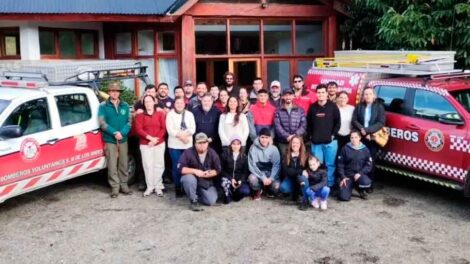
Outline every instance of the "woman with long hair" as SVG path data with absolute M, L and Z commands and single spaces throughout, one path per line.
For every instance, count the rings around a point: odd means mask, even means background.
M 245 114 L 241 113 L 239 110 L 239 103 L 236 97 L 230 97 L 226 106 L 224 113 L 220 116 L 218 129 L 219 135 L 221 142 L 223 148 L 229 146 L 231 138 L 236 135 L 240 137 L 241 142 L 242 146 L 246 146 L 246 142 L 249 134 L 249 130 L 248 121 Z
M 229 97 L 229 95 L 227 91 L 225 90 L 220 90 L 219 93 L 219 97 L 217 101 L 215 102 L 214 106 L 218 108 L 222 113 L 225 112 L 225 111 Z
M 247 182 L 247 178 L 249 174 L 247 157 L 243 150 L 240 137 L 234 134 L 230 141 L 231 142 L 226 151 L 223 152 L 221 158 L 222 163 L 221 180 L 221 185 L 224 192 L 224 202 L 228 204 L 233 200 L 238 201 L 250 195 L 250 188 Z
M 248 92 L 246 88 L 241 87 L 240 89 L 239 96 L 239 108 L 242 113 L 246 114 L 250 109 L 251 104 L 248 97 Z
M 139 138 L 143 169 L 144 169 L 145 179 L 147 188 L 143 195 L 148 196 L 154 192 L 160 197 L 162 197 L 164 187 L 162 177 L 165 166 L 164 152 L 165 154 L 165 138 L 166 134 L 165 113 L 164 111 L 157 111 L 155 105 L 156 101 L 154 97 L 150 95 L 143 96 L 144 109 L 142 114 L 135 115 L 135 124 L 136 132 Z
M 354 110 L 354 106 L 348 104 L 349 99 L 349 95 L 346 91 L 342 91 L 337 94 L 336 99 L 336 103 L 340 111 L 341 123 L 340 129 L 339 129 L 337 138 L 338 142 L 338 154 L 342 147 L 349 142 L 349 135 L 351 131 L 351 123 Z
M 284 178 L 281 184 L 280 191 L 283 193 L 290 193 L 293 201 L 297 201 L 301 193 L 301 186 L 299 181 L 298 183 L 299 176 L 301 176 L 302 172 L 305 168 L 307 157 L 306 148 L 302 137 L 296 135 L 290 141 L 282 162 L 282 175 Z

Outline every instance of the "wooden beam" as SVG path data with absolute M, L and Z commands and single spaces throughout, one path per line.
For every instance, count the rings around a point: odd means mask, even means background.
M 350 17 L 350 15 L 346 8 L 345 3 L 337 0 L 335 0 L 333 4 L 333 9 L 338 12 L 346 16 Z
M 16 20 L 39 21 L 50 21 L 73 22 L 170 22 L 168 23 L 175 22 L 179 17 L 171 15 L 166 16 L 146 15 L 105 15 L 101 14 L 97 15 L 93 14 L 0 14 L 0 20 Z
M 201 17 L 211 17 L 213 16 L 218 17 L 222 16 L 227 17 L 255 17 L 259 18 L 268 17 L 293 17 L 302 18 L 323 17 L 333 15 L 334 11 L 331 7 L 316 5 L 307 6 L 305 5 L 279 4 L 267 4 L 266 8 L 263 8 L 261 4 L 249 4 L 227 3 L 197 3 L 184 14 Z
M 178 10 L 171 15 L 176 16 L 180 16 L 186 13 L 186 11 L 190 9 L 192 6 L 198 2 L 198 0 L 189 0 L 181 6 L 181 7 L 177 9 Z
M 182 38 L 181 39 L 181 81 L 188 80 L 196 81 L 196 60 L 195 53 L 196 55 L 195 36 L 195 27 L 194 20 L 192 16 L 183 15 L 182 17 L 181 34 Z
M 328 33 L 327 56 L 331 56 L 330 57 L 334 56 L 334 52 L 337 48 L 337 35 L 338 31 L 337 22 L 337 17 L 334 15 L 328 17 Z

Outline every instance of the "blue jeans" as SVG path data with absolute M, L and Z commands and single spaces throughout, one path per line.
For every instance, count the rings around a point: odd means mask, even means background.
M 169 153 L 172 163 L 172 176 L 173 182 L 175 186 L 175 190 L 177 188 L 181 188 L 181 175 L 178 169 L 178 163 L 181 156 L 184 151 L 184 149 L 175 149 L 169 148 Z
M 312 202 L 313 201 L 317 198 L 319 197 L 321 200 L 322 201 L 326 201 L 329 195 L 330 189 L 329 187 L 325 186 L 320 189 L 317 191 L 313 191 L 311 187 L 310 189 L 310 186 L 307 186 L 307 187 L 303 189 L 303 197 L 304 201 L 308 201 Z
M 331 187 L 335 184 L 336 157 L 338 146 L 337 142 L 338 141 L 334 140 L 327 144 L 313 144 L 312 142 L 311 149 L 311 154 L 318 158 L 320 162 L 325 164 L 327 168 L 328 186 Z
M 280 186 L 280 192 L 287 194 L 288 194 L 292 193 L 294 188 L 294 184 L 298 184 L 297 179 L 293 179 L 288 177 L 286 177 L 282 182 Z M 306 177 L 302 177 L 305 184 L 308 185 L 308 181 Z

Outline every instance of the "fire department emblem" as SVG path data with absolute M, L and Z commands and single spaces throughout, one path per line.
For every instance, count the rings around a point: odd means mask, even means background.
M 434 129 L 430 129 L 432 130 L 427 131 L 424 138 L 425 143 L 428 148 L 432 151 L 436 152 L 441 151 L 444 146 L 444 138 L 443 134 L 440 130 Z
M 40 146 L 38 142 L 35 139 L 31 138 L 27 138 L 21 143 L 20 150 L 23 159 L 29 161 L 34 160 L 39 156 Z
M 166 106 L 167 108 L 171 108 L 171 102 L 166 102 Z
M 74 137 L 76 139 L 75 150 L 75 151 L 79 151 L 84 149 L 87 148 L 87 139 L 86 135 L 82 134 Z

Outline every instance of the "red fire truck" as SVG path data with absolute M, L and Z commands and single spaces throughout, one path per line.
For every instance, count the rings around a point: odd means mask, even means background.
M 350 95 L 350 104 L 355 105 L 361 100 L 362 90 L 366 87 L 373 87 L 379 100 L 383 102 L 386 112 L 386 125 L 390 135 L 388 143 L 379 154 L 377 168 L 463 191 L 466 196 L 470 195 L 470 72 L 453 69 L 453 53 L 437 52 L 416 52 L 412 51 L 394 52 L 366 51 L 354 51 L 352 52 L 338 52 L 335 58 L 320 59 L 309 71 L 306 78 L 306 84 L 309 89 L 314 89 L 320 83 L 336 82 L 341 90 L 347 91 Z

